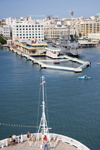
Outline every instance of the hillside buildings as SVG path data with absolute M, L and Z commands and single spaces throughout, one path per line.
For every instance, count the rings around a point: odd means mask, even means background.
M 1 25 L 0 28 L 0 35 L 1 33 L 4 37 L 9 38 L 10 36 L 10 26 L 6 25 Z
M 21 39 L 24 40 L 31 40 L 42 41 L 46 39 L 59 39 L 61 34 L 64 35 L 68 35 L 70 29 L 70 35 L 75 35 L 78 37 L 84 37 L 84 38 L 88 37 L 99 38 L 100 28 L 100 12 L 98 15 L 92 16 L 88 18 L 81 17 L 79 18 L 62 18 L 60 19 L 56 18 L 52 18 L 48 17 L 43 19 L 34 19 L 33 21 L 31 17 L 20 17 L 20 19 L 14 18 L 9 17 L 5 19 L 1 19 L 0 22 L 0 34 L 3 34 L 4 36 L 9 38 L 10 36 L 10 32 L 12 32 L 12 39 L 14 40 L 16 37 Z M 98 32 L 98 36 L 97 34 Z

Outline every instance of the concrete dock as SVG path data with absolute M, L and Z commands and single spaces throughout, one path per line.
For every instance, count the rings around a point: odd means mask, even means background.
M 52 69 L 60 70 L 71 71 L 77 73 L 82 72 L 83 69 L 89 66 L 90 66 L 90 62 L 86 61 L 87 62 L 77 59 L 78 58 L 73 58 L 66 55 L 60 56 L 56 59 L 44 60 L 37 60 L 36 58 L 32 57 L 27 54 L 21 52 L 15 49 L 13 49 L 11 48 L 10 50 L 19 55 L 26 58 L 28 60 L 32 61 L 34 65 L 35 64 L 38 64 L 41 69 L 47 69 L 45 68 Z M 59 64 L 61 62 L 67 62 L 69 61 L 75 62 L 79 64 L 80 64 L 80 66 L 76 68 L 64 66 L 59 65 L 61 66 L 53 65 L 45 64 L 48 62 L 53 62 L 55 64 Z

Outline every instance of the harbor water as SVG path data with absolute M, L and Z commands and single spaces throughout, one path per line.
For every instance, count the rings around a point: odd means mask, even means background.
M 83 143 L 92 150 L 100 150 L 100 64 L 96 64 L 96 62 L 100 62 L 100 44 L 95 48 L 90 48 L 84 49 L 79 59 L 91 62 L 91 66 L 83 70 L 82 73 L 77 73 L 66 71 L 55 70 L 45 69 L 40 69 L 38 65 L 34 64 L 30 61 L 28 61 L 24 58 L 11 52 L 6 49 L 0 48 L 0 140 L 8 137 L 15 133 L 16 135 L 20 135 L 21 133 L 25 134 L 29 131 L 30 132 L 35 132 L 38 130 L 34 127 L 37 126 L 38 103 L 39 101 L 40 77 L 43 75 L 45 76 L 46 84 L 47 103 L 48 113 L 48 123 L 51 128 L 50 133 L 56 133 L 61 134 L 75 139 Z M 94 77 L 90 80 L 78 80 L 78 76 L 88 75 L 86 76 Z M 77 64 L 69 64 L 73 66 L 77 66 Z M 21 126 L 22 125 L 26 125 L 26 127 Z M 41 115 L 39 113 L 39 118 Z M 19 124 L 20 126 L 15 126 Z M 34 126 L 33 128 L 29 126 Z

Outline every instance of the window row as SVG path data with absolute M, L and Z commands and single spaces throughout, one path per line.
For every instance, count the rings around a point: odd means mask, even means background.
M 45 33 L 42 31 L 22 31 L 18 30 L 18 31 L 15 32 L 17 33 Z M 14 31 L 13 33 L 15 33 Z
M 43 37 L 19 37 L 25 39 L 34 38 L 32 39 L 37 38 L 35 39 L 39 38 L 37 39 L 43 39 Z
M 16 27 L 43 27 L 43 25 L 16 25 Z
M 40 34 L 36 34 L 34 35 L 34 34 L 17 34 L 17 36 L 22 36 L 23 35 L 23 36 L 37 36 L 38 35 L 38 36 L 41 36 Z M 42 36 L 43 36 L 43 35 Z
M 16 30 L 43 30 L 43 28 L 16 28 Z

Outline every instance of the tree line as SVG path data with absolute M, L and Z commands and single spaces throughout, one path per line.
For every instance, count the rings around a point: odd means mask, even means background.
M 1 35 L 0 33 L 0 43 L 2 44 L 6 44 L 7 42 L 3 37 L 2 33 Z

